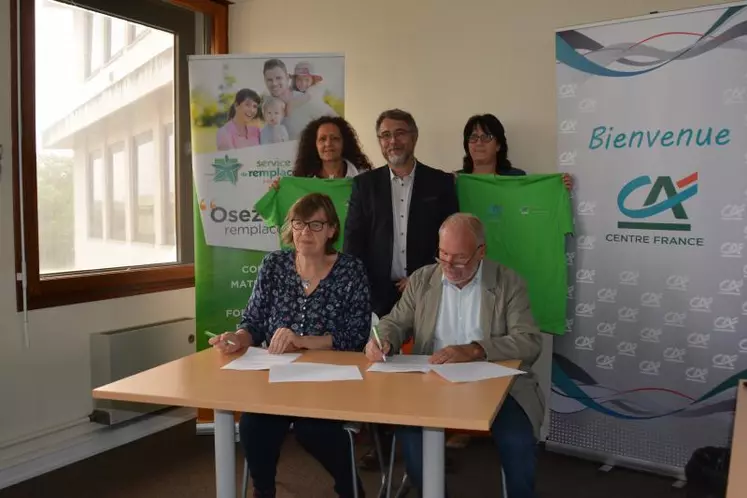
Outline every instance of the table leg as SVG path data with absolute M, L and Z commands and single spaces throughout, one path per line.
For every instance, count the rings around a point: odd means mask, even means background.
M 216 470 L 216 494 L 217 498 L 236 498 L 236 478 L 235 445 L 235 424 L 233 412 L 214 410 L 214 419 L 215 456 Z
M 423 498 L 444 498 L 445 494 L 445 437 L 443 429 L 429 428 L 423 428 Z

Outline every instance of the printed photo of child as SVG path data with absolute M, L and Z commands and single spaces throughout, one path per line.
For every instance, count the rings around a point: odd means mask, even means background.
M 334 109 L 325 102 L 325 98 L 328 93 L 323 83 L 323 77 L 315 72 L 312 62 L 306 61 L 301 61 L 296 64 L 292 76 L 292 89 L 303 96 L 296 97 L 294 113 L 296 114 L 296 119 L 304 122 L 304 126 L 309 122 L 323 116 L 338 116 Z
M 262 107 L 262 113 L 264 117 L 265 124 L 260 133 L 260 142 L 262 145 L 289 141 L 289 135 L 286 127 L 282 124 L 285 114 L 286 104 L 281 99 L 271 96 L 263 98 Z
M 236 93 L 228 114 L 228 121 L 216 132 L 217 149 L 222 151 L 260 145 L 260 128 L 254 125 L 256 119 L 261 118 L 260 107 L 261 101 L 259 95 L 253 90 L 244 87 Z

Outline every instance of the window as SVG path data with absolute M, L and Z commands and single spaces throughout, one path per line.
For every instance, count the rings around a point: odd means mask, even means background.
M 135 138 L 135 173 L 136 177 L 135 206 L 133 216 L 135 223 L 135 240 L 146 243 L 155 243 L 155 212 L 158 171 L 154 146 L 151 133 L 147 133 Z
M 12 32 L 12 94 L 21 96 L 13 104 L 13 122 L 22 124 L 14 132 L 14 160 L 23 159 L 14 172 L 14 206 L 17 273 L 25 272 L 27 287 L 17 284 L 18 310 L 22 309 L 25 291 L 29 309 L 34 309 L 194 286 L 191 176 L 179 171 L 190 171 L 188 154 L 179 154 L 189 140 L 189 90 L 186 67 L 189 54 L 227 52 L 228 3 L 223 0 L 130 0 L 121 3 L 102 0 L 33 0 L 11 3 Z M 206 26 L 201 40 L 197 26 Z
M 164 193 L 164 212 L 163 216 L 164 222 L 163 226 L 164 228 L 164 242 L 169 245 L 176 245 L 176 196 L 175 181 L 176 175 L 175 167 L 176 163 L 175 158 L 173 123 L 166 126 L 164 133 L 165 140 L 164 149 L 166 153 L 166 157 L 164 162 L 165 168 L 164 174 L 166 189 Z
M 109 32 L 110 54 L 111 59 L 119 54 L 129 42 L 129 29 L 130 23 L 120 19 L 114 18 L 109 18 Z
M 127 225 L 127 206 L 129 186 L 129 170 L 125 153 L 124 144 L 120 143 L 111 147 L 109 151 L 108 162 L 110 170 L 111 188 L 110 218 L 109 223 L 110 228 L 109 233 L 109 238 L 113 240 L 122 241 L 127 241 L 126 229 Z
M 89 237 L 103 239 L 104 231 L 104 212 L 105 192 L 106 188 L 105 181 L 105 173 L 103 159 L 100 153 L 93 153 L 90 157 L 90 163 L 89 165 L 91 177 L 91 201 L 89 205 Z M 55 214 L 51 212 L 42 212 L 40 208 L 40 217 L 51 217 Z M 40 261 L 43 271 L 49 267 L 45 261 Z
M 131 24 L 131 28 L 133 32 L 133 38 L 136 39 L 143 35 L 149 31 L 147 27 L 140 24 Z
M 90 28 L 88 57 L 89 61 L 88 74 L 96 72 L 99 68 L 105 64 L 109 57 L 108 51 L 107 28 L 108 21 L 105 16 L 91 13 L 88 17 L 88 25 Z M 49 8 L 44 5 L 43 9 Z

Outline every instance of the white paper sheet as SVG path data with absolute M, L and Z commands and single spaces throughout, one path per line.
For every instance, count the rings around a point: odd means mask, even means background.
M 323 382 L 336 381 L 363 380 L 360 369 L 356 366 L 310 363 L 292 363 L 288 364 L 271 366 L 269 373 L 269 383 L 290 382 Z
M 434 365 L 432 370 L 437 373 L 450 382 L 471 382 L 495 378 L 517 375 L 526 373 L 526 372 L 506 367 L 488 362 L 468 362 L 464 363 L 454 363 L 450 364 Z
M 428 363 L 429 355 L 394 355 L 386 358 L 386 362 L 377 362 L 373 364 L 368 368 L 367 372 L 385 372 L 390 373 L 417 372 L 428 373 L 431 369 L 432 365 Z
M 298 353 L 270 354 L 266 349 L 251 347 L 240 357 L 223 366 L 222 369 L 237 370 L 266 370 L 275 365 L 282 365 L 292 363 L 302 355 Z

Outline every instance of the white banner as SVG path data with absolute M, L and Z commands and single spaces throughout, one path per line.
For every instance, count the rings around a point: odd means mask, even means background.
M 559 169 L 573 174 L 577 182 L 574 197 L 577 237 L 567 256 L 570 269 L 568 334 L 555 340 L 553 372 L 552 419 L 549 440 L 620 460 L 644 461 L 666 471 L 683 467 L 695 448 L 726 443 L 731 431 L 735 379 L 747 374 L 747 293 L 743 287 L 747 274 L 745 210 L 747 201 L 747 8 L 743 5 L 709 8 L 559 31 L 556 36 Z
M 253 209 L 254 204 L 265 194 L 274 180 L 291 174 L 299 137 L 306 124 L 323 115 L 342 116 L 344 112 L 345 69 L 343 56 L 332 54 L 288 54 L 282 55 L 250 55 L 194 56 L 189 60 L 192 131 L 193 171 L 206 244 L 212 246 L 269 251 L 280 248 L 276 228 L 268 228 Z

